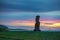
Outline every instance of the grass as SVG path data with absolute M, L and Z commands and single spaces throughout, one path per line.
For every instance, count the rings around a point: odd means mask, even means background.
M 9 31 L 7 32 L 0 32 L 0 40 L 60 40 L 60 32 L 38 32 L 28 31 L 30 32 L 26 31 Z

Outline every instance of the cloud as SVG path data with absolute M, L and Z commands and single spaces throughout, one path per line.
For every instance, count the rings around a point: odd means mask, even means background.
M 17 26 L 27 26 L 34 27 L 35 23 L 35 21 L 33 20 L 13 20 L 9 22 L 8 21 L 6 22 L 1 22 L 0 24 L 8 25 Z M 44 20 L 40 20 L 40 26 L 44 26 L 48 27 L 46 26 L 53 27 L 59 27 L 60 25 L 60 21 L 58 20 L 48 20 L 50 21 Z
M 2 12 L 0 16 L 1 20 L 6 20 L 4 21 L 8 20 L 6 21 L 11 20 L 34 20 L 36 15 L 40 15 L 41 16 L 40 19 L 43 20 L 41 19 L 46 20 L 60 20 L 60 11 L 56 11 L 46 12 L 25 12 L 16 11 L 12 12 Z
M 35 21 L 33 20 L 13 20 L 9 22 L 1 22 L 0 24 L 6 25 L 9 26 L 10 30 L 11 28 L 14 29 L 20 29 L 25 28 L 26 29 L 32 30 L 34 26 L 35 25 Z M 51 20 L 47 21 L 43 20 L 45 21 L 41 20 L 40 19 L 40 24 L 41 30 L 59 30 L 60 28 L 60 24 L 59 20 Z M 11 26 L 11 27 L 10 28 L 10 26 Z M 31 29 L 31 28 L 32 28 L 32 29 Z
M 6 0 L 2 3 L 0 4 L 3 4 L 2 9 L 2 10 L 6 11 L 4 10 L 9 10 L 9 9 L 13 10 L 26 11 L 41 12 L 50 11 L 60 10 L 60 0 Z

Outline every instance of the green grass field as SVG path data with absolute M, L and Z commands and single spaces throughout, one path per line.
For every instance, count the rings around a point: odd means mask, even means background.
M 9 31 L 7 32 L 0 32 L 0 40 L 60 40 L 60 32 L 33 32 L 29 31 L 31 32 L 25 31 L 20 32 L 22 31 L 18 32 L 20 31 Z

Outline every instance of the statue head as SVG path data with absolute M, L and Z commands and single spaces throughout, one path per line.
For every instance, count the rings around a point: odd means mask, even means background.
M 36 22 L 40 22 L 39 21 L 40 16 L 38 14 L 36 17 Z
M 37 14 L 36 18 L 40 18 L 39 14 L 38 16 Z

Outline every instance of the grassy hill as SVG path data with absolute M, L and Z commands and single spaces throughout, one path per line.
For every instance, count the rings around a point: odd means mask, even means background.
M 0 40 L 60 40 L 60 32 L 38 32 L 28 31 L 30 32 L 26 31 L 9 31 L 7 32 L 0 32 Z

